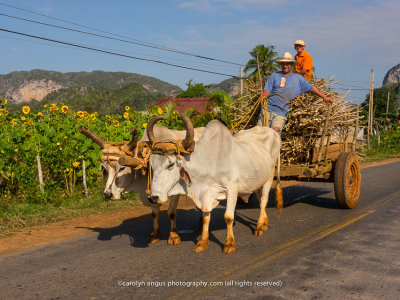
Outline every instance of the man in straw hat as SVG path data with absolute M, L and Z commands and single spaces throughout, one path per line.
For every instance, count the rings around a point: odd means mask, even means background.
M 293 65 L 297 63 L 289 52 L 285 52 L 281 58 L 275 61 L 280 64 L 281 72 L 272 73 L 266 84 L 262 95 L 267 101 L 267 119 L 265 120 L 265 105 L 261 112 L 258 125 L 263 125 L 272 128 L 279 134 L 286 122 L 291 101 L 299 95 L 303 93 L 310 92 L 322 98 L 327 103 L 333 102 L 333 99 L 329 98 L 311 84 L 301 75 L 292 72 Z M 264 119 L 267 123 L 268 124 L 264 124 Z
M 294 43 L 294 47 L 297 52 L 296 56 L 295 54 L 295 59 L 298 63 L 295 67 L 295 71 L 301 75 L 302 75 L 308 80 L 310 80 L 313 73 L 313 62 L 312 57 L 305 49 L 305 42 L 302 40 L 296 40 Z

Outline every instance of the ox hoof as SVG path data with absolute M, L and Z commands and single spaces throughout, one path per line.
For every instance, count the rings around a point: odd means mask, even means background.
M 159 234 L 153 234 L 153 233 L 148 237 L 147 242 L 149 244 L 156 243 L 160 241 L 160 239 Z
M 226 254 L 234 253 L 236 250 L 236 246 L 235 241 L 227 241 L 224 246 L 223 252 Z
M 262 236 L 264 231 L 262 227 L 261 229 L 256 229 L 254 232 L 254 236 Z
M 175 232 L 170 232 L 170 235 L 168 241 L 168 245 L 180 245 L 181 241 L 179 235 Z
M 208 246 L 208 241 L 206 241 L 200 240 L 193 249 L 192 251 L 197 253 L 202 252 L 206 250 Z

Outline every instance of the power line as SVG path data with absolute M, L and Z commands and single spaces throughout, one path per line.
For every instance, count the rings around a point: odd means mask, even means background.
M 194 64 L 190 61 L 186 61 L 181 59 L 175 58 L 177 59 L 166 57 L 162 57 L 135 52 L 131 51 L 123 50 L 116 50 L 111 48 L 101 47 L 97 47 L 98 49 L 103 50 L 115 52 L 119 51 L 120 53 L 125 54 L 123 53 L 129 54 L 129 53 L 137 55 L 149 57 L 150 58 L 167 59 L 169 63 L 177 62 L 184 63 L 188 66 L 195 68 L 199 68 L 212 66 L 214 69 L 218 69 L 222 72 L 227 72 L 234 71 L 227 66 L 225 67 L 217 65 L 218 66 L 206 63 L 201 63 L 200 65 Z M 10 39 L 42 45 L 53 46 L 62 48 L 67 49 L 71 49 L 71 47 L 57 44 L 53 43 L 48 43 L 39 41 L 13 37 L 2 35 L 0 38 L 5 38 Z M 76 49 L 80 50 L 91 51 L 86 49 Z M 82 46 L 92 47 L 87 45 L 83 44 Z
M 130 40 L 130 41 L 118 39 L 107 36 L 91 33 L 70 28 L 41 22 L 22 18 L 17 17 L 4 14 L 0 14 L 0 15 L 25 21 L 58 28 L 72 31 L 99 37 L 116 40 L 129 43 L 136 44 L 142 46 L 175 53 L 196 57 L 197 58 L 210 60 L 239 66 L 243 65 L 237 63 L 209 57 L 191 53 L 162 46 L 153 44 L 135 39 L 116 34 L 101 30 L 91 27 L 82 25 L 72 22 L 38 13 L 0 2 L 0 6 L 1 5 L 13 8 L 19 10 L 42 16 L 48 18 L 67 23 L 77 26 L 89 29 L 108 34 L 116 36 Z
M 119 53 L 95 48 L 67 42 L 56 40 L 44 37 L 18 32 L 10 30 L 4 28 L 0 28 L 1 31 L 33 38 L 52 42 L 56 43 L 75 47 L 93 51 L 113 55 L 128 58 L 144 61 L 153 62 L 170 66 L 186 69 L 207 73 L 219 75 L 226 76 L 238 79 L 240 79 L 240 77 L 234 75 L 216 72 L 199 69 L 165 62 L 157 60 L 143 58 Z
M 341 86 L 345 88 L 348 88 L 360 90 L 369 90 L 369 88 L 358 86 L 351 85 L 345 84 L 339 84 L 337 85 Z

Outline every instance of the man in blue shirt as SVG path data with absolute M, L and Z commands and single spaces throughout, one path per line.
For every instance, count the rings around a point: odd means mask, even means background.
M 329 98 L 311 84 L 302 76 L 296 73 L 292 73 L 292 66 L 297 63 L 289 52 L 285 52 L 282 57 L 278 60 L 275 61 L 280 64 L 282 71 L 274 73 L 270 76 L 265 86 L 262 97 L 266 97 L 268 101 L 267 104 L 268 111 L 267 116 L 267 122 L 266 126 L 272 128 L 279 133 L 286 122 L 291 101 L 299 95 L 303 93 L 310 92 L 318 96 L 323 98 L 324 101 L 329 103 L 333 102 L 333 99 Z M 262 111 L 260 118 L 261 123 L 264 123 L 264 108 Z

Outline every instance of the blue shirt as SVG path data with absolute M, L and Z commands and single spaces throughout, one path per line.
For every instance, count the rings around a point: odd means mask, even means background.
M 290 102 L 299 95 L 303 93 L 308 92 L 312 89 L 313 85 L 308 82 L 304 77 L 296 73 L 292 73 L 291 75 L 285 76 L 280 72 L 276 72 L 271 75 L 268 80 L 265 86 L 264 90 L 267 90 L 270 94 L 268 98 L 268 110 L 282 116 L 287 117 L 290 106 Z

